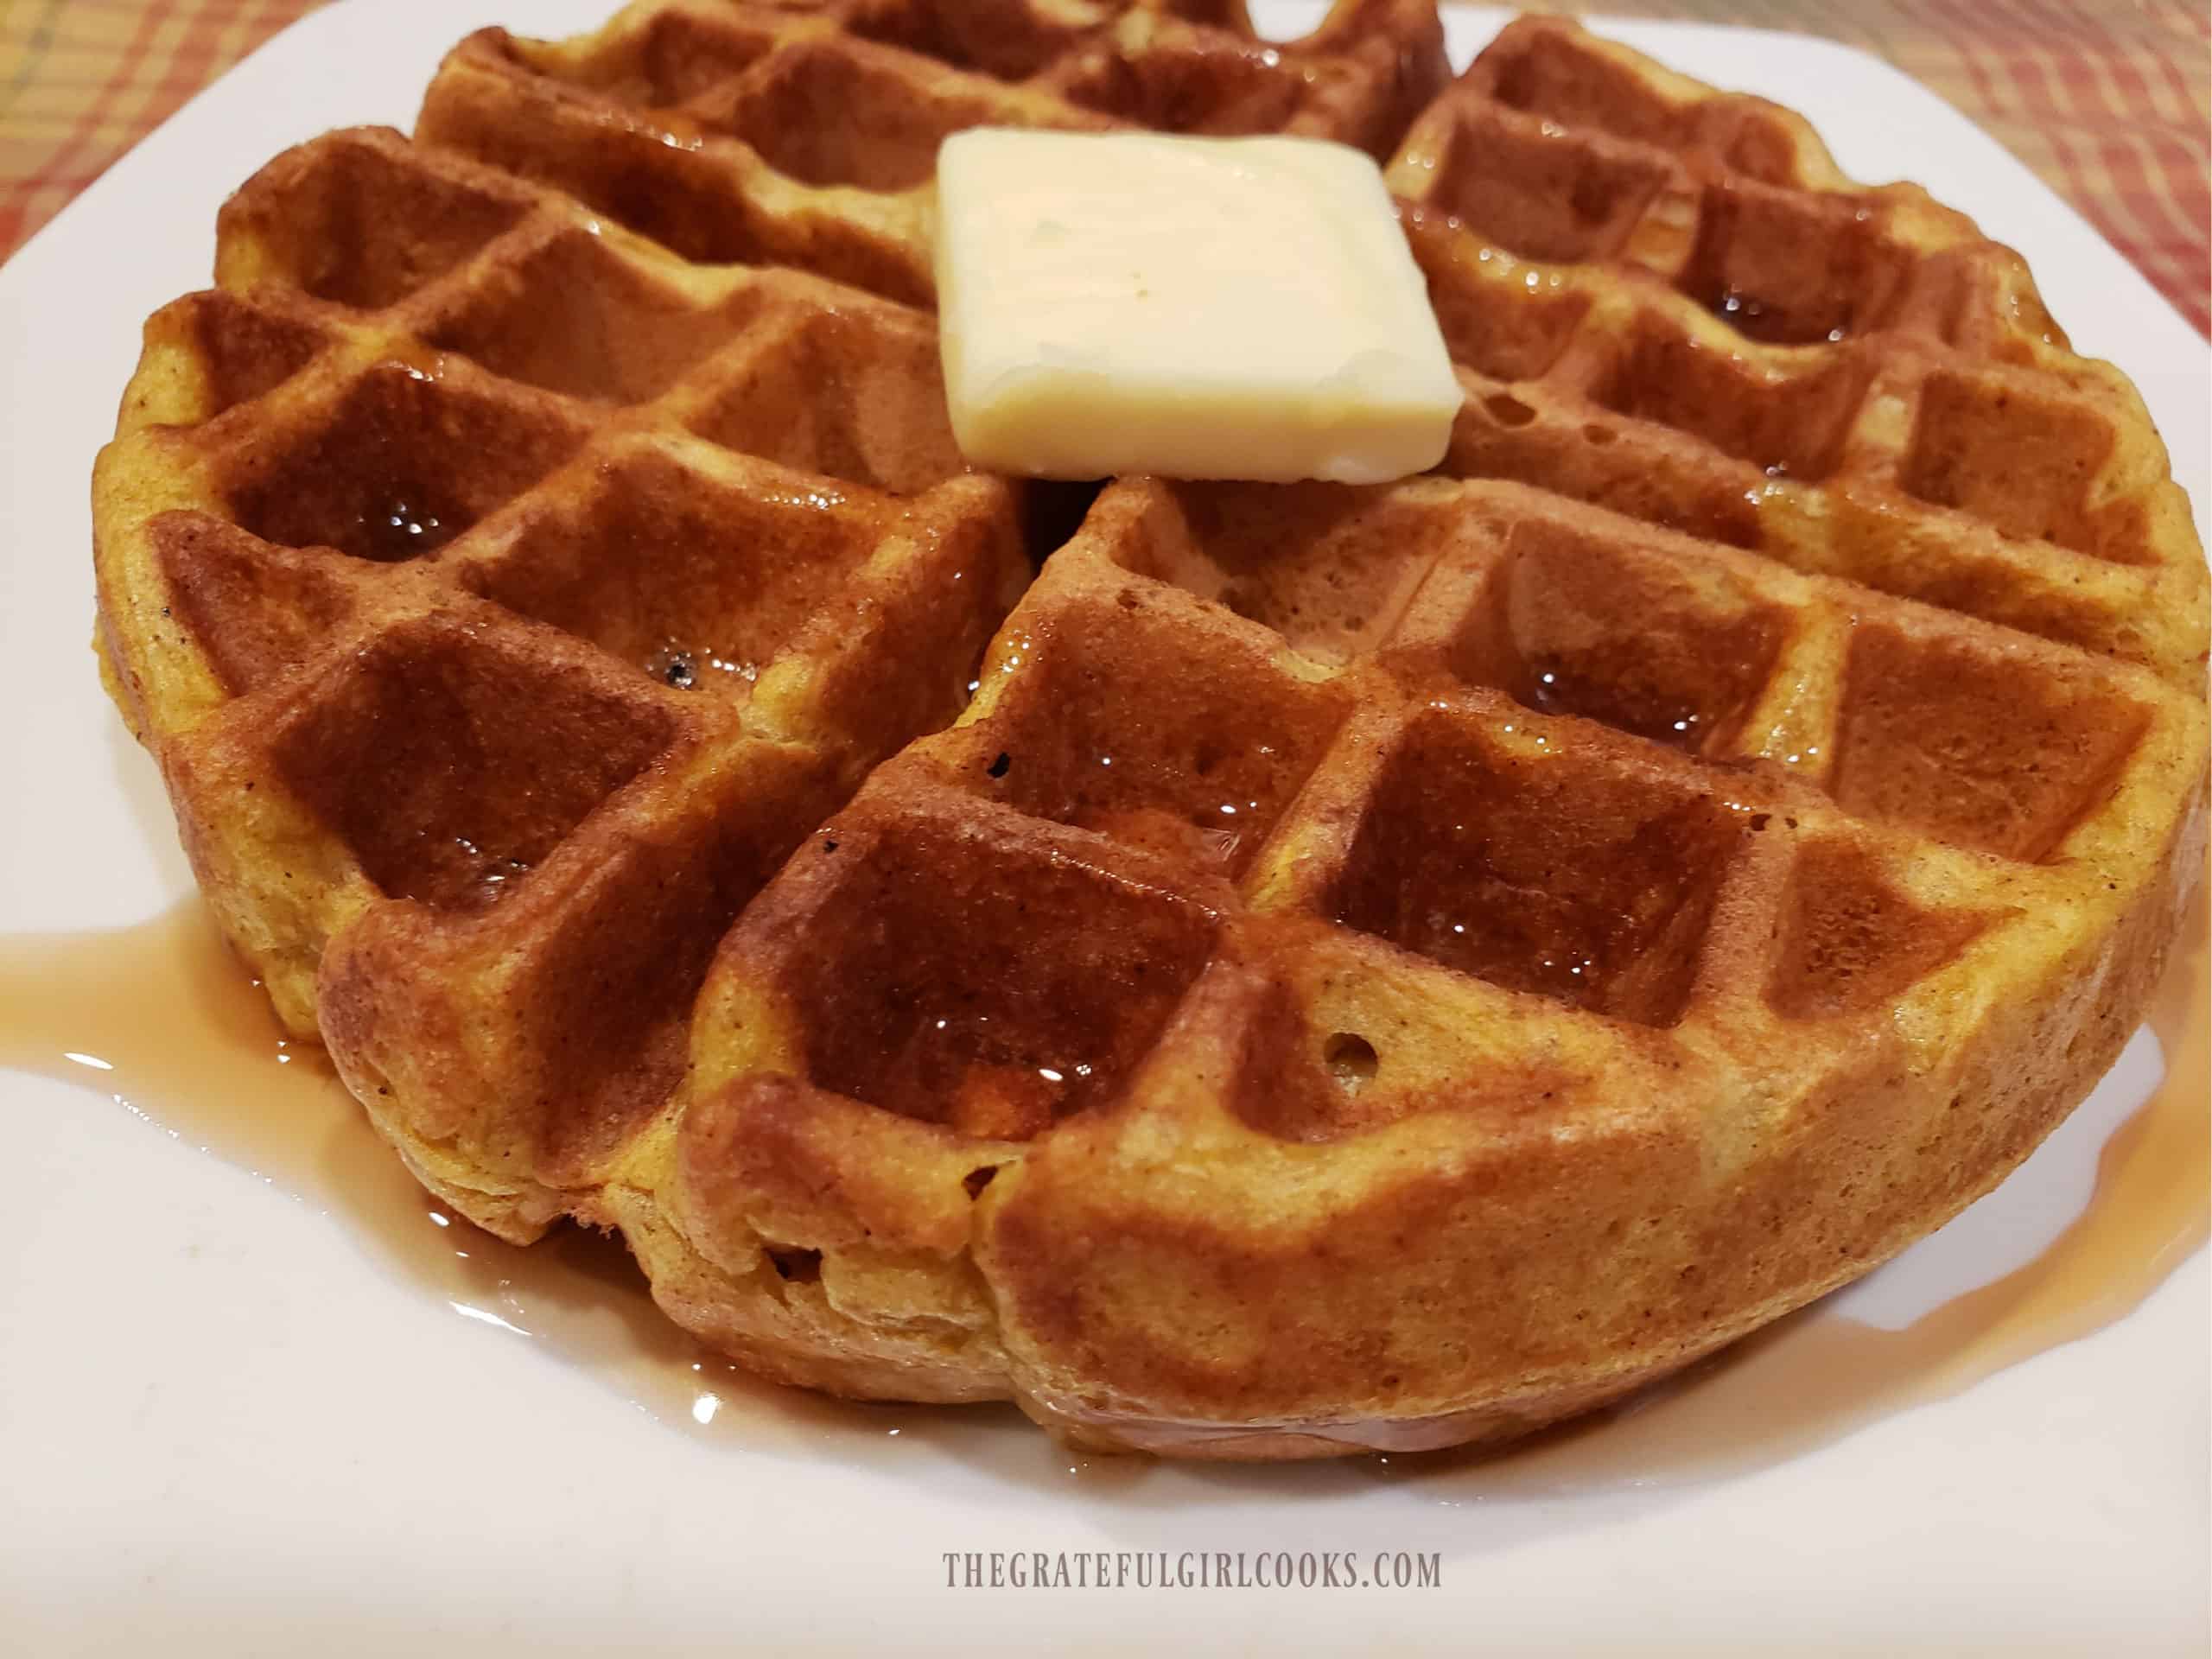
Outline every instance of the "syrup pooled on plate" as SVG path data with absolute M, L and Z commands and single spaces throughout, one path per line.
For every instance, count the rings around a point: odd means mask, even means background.
M 384 1260 L 462 1317 L 533 1339 L 677 1427 L 734 1428 L 751 1443 L 808 1442 L 847 1452 L 959 1438 L 958 1452 L 1032 1478 L 1059 1470 L 1118 1482 L 1157 1467 L 1149 1459 L 1103 1457 L 1065 1465 L 1010 1427 L 1003 1408 L 856 1406 L 761 1382 L 699 1345 L 658 1312 L 620 1243 L 572 1227 L 522 1249 L 478 1230 L 419 1188 L 336 1080 L 321 1052 L 283 1042 L 259 988 L 232 958 L 195 897 L 145 925 L 116 931 L 0 938 L 0 1065 L 78 1083 L 374 1236 Z M 2167 1065 L 2162 1085 L 2106 1142 L 2091 1203 L 2036 1259 L 1894 1331 L 1810 1306 L 1628 1402 L 1498 1451 L 1424 1452 L 1378 1458 L 1402 1478 L 1466 1484 L 1487 1497 L 1547 1496 L 1725 1478 L 1827 1444 L 1880 1415 L 1956 1393 L 2005 1367 L 2101 1328 L 2130 1312 L 2207 1237 L 2212 1125 L 2208 1123 L 2207 903 L 2201 893 L 2188 930 L 2189 952 L 2170 967 L 2150 1020 Z M 1282 1491 L 1332 1487 L 1349 1466 L 1332 1464 L 1265 1472 Z
M 525 1250 L 481 1231 L 422 1189 L 370 1124 L 318 1048 L 285 1042 L 258 986 L 229 953 L 204 905 L 194 896 L 143 925 L 111 932 L 0 938 L 0 1065 L 83 1084 L 169 1133 L 330 1212 L 374 1239 L 379 1259 L 463 1318 L 540 1341 L 671 1421 L 708 1422 L 741 1399 L 746 1424 L 775 1439 L 836 1409 L 801 1393 L 760 1382 L 699 1346 L 651 1306 L 643 1281 L 619 1241 L 569 1226 Z

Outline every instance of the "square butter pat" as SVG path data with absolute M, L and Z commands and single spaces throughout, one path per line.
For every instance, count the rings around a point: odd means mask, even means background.
M 936 268 L 944 374 L 955 437 L 969 460 L 997 471 L 1075 480 L 1143 472 L 1179 478 L 1380 482 L 1427 469 L 1441 460 L 1461 397 L 1436 321 L 1375 162 L 1350 147 L 1316 140 L 1074 134 L 980 129 L 953 135 L 938 154 Z

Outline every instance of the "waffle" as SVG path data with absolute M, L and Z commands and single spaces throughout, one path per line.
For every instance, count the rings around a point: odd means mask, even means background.
M 1787 111 L 1700 86 L 1564 24 L 1516 22 L 1447 88 L 1435 17 L 1417 5 L 1344 4 L 1306 41 L 1263 47 L 1230 8 L 863 1 L 777 10 L 652 0 L 576 42 L 472 36 L 441 67 L 415 135 L 337 132 L 271 162 L 222 213 L 215 288 L 158 312 L 94 487 L 101 660 L 112 695 L 161 765 L 202 891 L 291 1033 L 314 1038 L 426 1186 L 501 1237 L 527 1243 L 564 1217 L 622 1232 L 674 1319 L 766 1376 L 861 1397 L 1014 1401 L 1071 1441 L 1205 1457 L 1285 1458 L 1501 1440 L 1619 1396 L 1866 1271 L 2002 1179 L 2116 1058 L 2171 946 L 2206 839 L 2205 570 L 2184 503 L 2133 388 L 2069 350 L 2018 259 L 1910 186 L 1855 186 Z M 975 123 L 1322 132 L 1392 156 L 1389 175 L 1469 397 L 1440 471 L 1381 488 L 1113 480 L 1095 493 L 975 474 L 950 443 L 928 311 L 928 161 L 943 133 Z

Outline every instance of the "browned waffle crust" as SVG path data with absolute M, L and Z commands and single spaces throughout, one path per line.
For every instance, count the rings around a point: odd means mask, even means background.
M 2184 502 L 2133 389 L 2068 349 L 2018 259 L 1911 186 L 1858 187 L 1786 111 L 1704 88 L 1562 24 L 1516 23 L 1451 88 L 1425 6 L 1354 0 L 1306 41 L 1262 47 L 1230 8 L 868 0 L 781 10 L 652 0 L 572 43 L 474 35 L 445 61 L 416 133 L 338 132 L 272 162 L 223 213 L 215 288 L 159 312 L 95 485 L 101 653 L 118 702 L 161 763 L 203 890 L 293 1033 L 315 1036 L 423 1182 L 482 1225 L 525 1242 L 564 1216 L 622 1230 L 676 1319 L 771 1376 L 866 1396 L 1016 1400 L 1077 1439 L 1209 1455 L 1291 1456 L 1502 1437 L 1615 1396 L 1863 1272 L 1999 1180 L 2115 1058 L 2171 944 L 2205 836 L 2205 569 Z M 1442 473 L 1381 489 L 1115 482 L 1090 505 L 966 471 L 948 435 L 928 305 L 928 174 L 941 136 L 976 122 L 1324 133 L 1395 156 L 1390 175 L 1470 396 Z

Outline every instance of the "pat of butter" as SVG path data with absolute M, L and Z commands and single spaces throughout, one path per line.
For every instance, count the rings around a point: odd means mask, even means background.
M 1361 151 L 1320 140 L 1073 134 L 977 129 L 949 137 L 938 154 L 936 266 L 944 367 L 954 434 L 965 456 L 984 467 L 1035 476 L 1082 480 L 1140 472 L 1180 478 L 1380 482 L 1427 469 L 1441 460 L 1461 397 L 1428 297 L 1374 161 Z

